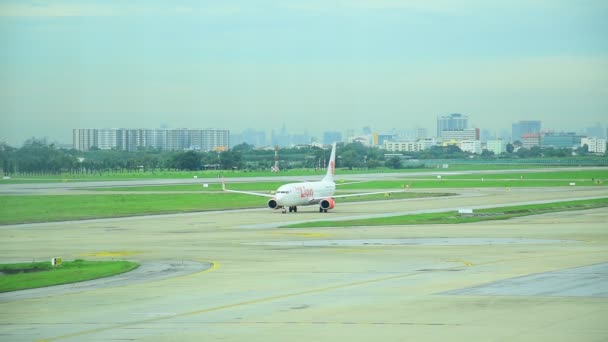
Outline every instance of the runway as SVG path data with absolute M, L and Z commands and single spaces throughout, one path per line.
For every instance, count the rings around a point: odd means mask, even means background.
M 106 341 L 111 340 L 162 341 L 261 341 L 308 340 L 391 341 L 416 340 L 430 341 L 461 340 L 522 341 L 599 341 L 608 339 L 608 298 L 604 295 L 608 253 L 608 209 L 568 212 L 470 224 L 311 229 L 282 229 L 264 225 L 324 218 L 346 218 L 441 209 L 608 196 L 606 187 L 568 187 L 544 189 L 466 189 L 467 196 L 338 204 L 333 212 L 319 215 L 316 207 L 301 208 L 298 213 L 286 214 L 265 209 L 212 212 L 6 226 L 0 227 L 0 261 L 85 258 L 93 260 L 126 259 L 142 262 L 159 261 L 208 263 L 212 268 L 175 277 L 89 289 L 73 293 L 50 293 L 44 297 L 0 301 L 0 339 L 10 341 Z M 583 291 L 539 291 L 549 284 L 561 284 L 567 278 L 567 287 Z M 577 280 L 582 273 L 586 287 Z

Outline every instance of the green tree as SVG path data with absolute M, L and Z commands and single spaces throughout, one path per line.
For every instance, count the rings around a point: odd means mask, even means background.
M 584 145 L 576 149 L 576 154 L 580 156 L 584 156 L 588 154 L 589 152 L 589 146 L 586 144 L 584 144 Z
M 385 163 L 386 166 L 390 168 L 396 169 L 400 169 L 402 165 L 401 160 L 401 158 L 397 156 L 392 156 L 394 157 L 390 157 Z
M 225 170 L 234 169 L 238 169 L 242 168 L 242 155 L 239 151 L 229 150 L 220 153 L 219 163 L 221 168 Z
M 233 147 L 232 150 L 233 151 L 241 153 L 249 153 L 253 151 L 254 147 L 254 145 L 252 145 L 248 144 L 244 142 L 240 144 Z
M 481 157 L 484 158 L 490 158 L 495 156 L 495 153 L 492 151 L 485 149 L 484 149 L 481 154 Z
M 175 156 L 174 163 L 174 168 L 181 170 L 188 170 L 190 171 L 199 170 L 201 166 L 200 163 L 200 156 L 196 152 L 192 151 L 186 151 Z

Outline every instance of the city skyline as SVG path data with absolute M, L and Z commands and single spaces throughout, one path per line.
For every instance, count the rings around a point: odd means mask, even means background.
M 0 41 L 5 48 L 0 66 L 0 138 L 15 146 L 32 137 L 47 137 L 68 143 L 72 128 L 102 127 L 169 127 L 218 127 L 240 132 L 248 128 L 279 131 L 284 123 L 292 131 L 321 137 L 324 131 L 342 131 L 371 126 L 377 131 L 424 128 L 433 133 L 438 116 L 454 113 L 469 115 L 470 125 L 495 134 L 509 130 L 513 122 L 530 119 L 543 121 L 543 127 L 561 131 L 583 130 L 598 123 L 605 127 L 608 110 L 608 43 L 606 39 L 608 4 L 603 1 L 514 1 L 504 4 L 482 1 L 398 1 L 394 0 L 308 1 L 129 1 L 6 1 L 0 3 Z
M 415 141 L 422 138 L 436 138 L 441 140 L 441 136 L 436 136 L 435 132 L 438 128 L 436 123 L 435 127 L 429 128 L 394 127 L 390 129 L 380 130 L 371 125 L 360 127 L 346 127 L 342 129 L 335 129 L 329 128 L 316 132 L 310 132 L 306 129 L 300 131 L 285 125 L 275 128 L 251 127 L 241 131 L 234 130 L 229 127 L 169 127 L 165 124 L 155 128 L 145 127 L 106 127 L 68 128 L 69 136 L 62 138 L 48 135 L 30 136 L 17 143 L 11 143 L 0 138 L 0 143 L 5 142 L 12 146 L 20 146 L 28 140 L 33 138 L 45 140 L 50 143 L 65 145 L 73 145 L 73 130 L 80 130 L 168 130 L 225 130 L 230 133 L 231 147 L 245 141 L 258 147 L 279 145 L 285 146 L 311 143 L 309 142 L 324 143 L 324 137 L 326 133 L 340 133 L 341 141 L 346 142 L 349 137 L 360 137 L 367 136 L 372 137 L 374 133 L 379 134 L 393 134 L 397 141 Z M 591 125 L 584 125 L 579 128 L 559 129 L 548 127 L 543 121 L 540 133 L 554 132 L 558 133 L 565 132 L 578 134 L 582 136 L 601 138 L 608 137 L 608 126 L 598 123 Z M 476 125 L 468 124 L 469 129 L 478 129 L 481 134 L 481 141 L 500 139 L 510 142 L 520 140 L 512 136 L 514 126 L 522 122 L 529 122 L 529 120 L 519 120 L 494 132 Z M 469 115 L 463 115 L 470 119 Z M 253 140 L 258 143 L 249 142 Z M 366 129 L 370 132 L 365 133 Z

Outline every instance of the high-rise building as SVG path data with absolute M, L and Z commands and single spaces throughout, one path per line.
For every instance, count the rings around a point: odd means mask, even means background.
M 581 146 L 581 141 L 582 137 L 573 132 L 566 132 L 554 133 L 552 132 L 541 135 L 540 140 L 540 146 L 543 148 L 549 147 L 558 148 L 577 148 Z
M 445 130 L 463 130 L 468 128 L 468 116 L 458 113 L 454 113 L 447 115 L 441 116 L 437 118 L 437 137 L 442 137 L 442 132 Z
M 520 121 L 512 124 L 512 141 L 520 141 L 524 135 L 534 134 L 539 135 L 541 131 L 541 121 L 535 120 L 531 121 Z
M 342 133 L 341 133 L 337 131 L 325 131 L 323 135 L 323 144 L 328 145 L 329 145 L 335 142 L 341 142 L 342 140 Z
M 95 139 L 96 137 L 95 130 L 91 129 L 73 129 L 73 148 L 77 150 L 84 151 L 88 151 L 92 147 L 97 145 Z
M 146 131 L 147 136 L 145 140 L 145 147 L 149 147 L 162 150 L 167 150 L 167 129 L 151 129 Z
M 459 146 L 462 151 L 476 154 L 480 154 L 482 153 L 481 142 L 480 140 L 464 140 L 462 141 L 461 141 Z
M 486 148 L 487 150 L 492 152 L 497 155 L 498 155 L 506 151 L 506 144 L 504 140 L 500 139 L 495 139 L 491 140 L 488 140 L 486 144 Z
M 584 132 L 587 136 L 592 137 L 602 138 L 605 137 L 605 131 L 600 123 L 595 123 L 594 125 L 586 128 Z
M 522 134 L 519 140 L 520 141 L 523 148 L 530 149 L 530 148 L 540 146 L 541 142 L 541 135 L 538 133 L 524 133 L 526 134 Z
M 467 129 L 447 130 L 443 130 L 441 137 L 443 141 L 456 140 L 454 141 L 473 140 L 480 140 L 480 130 L 477 128 L 465 128 Z
M 167 150 L 182 150 L 191 148 L 190 130 L 185 128 L 180 129 L 171 129 L 167 130 Z
M 96 145 L 98 149 L 104 150 L 108 150 L 113 149 L 118 147 L 118 129 L 96 129 Z
M 140 148 L 154 148 L 164 150 L 178 150 L 193 149 L 207 151 L 219 149 L 227 149 L 229 146 L 230 136 L 229 130 L 211 129 L 182 129 L 73 129 L 73 148 L 78 150 L 85 151 L 94 146 L 100 149 L 119 149 L 123 150 L 134 151 Z
M 373 145 L 376 146 L 384 146 L 385 141 L 394 141 L 396 135 L 393 133 L 377 133 L 377 132 L 373 134 Z
M 202 141 L 201 150 L 205 151 L 218 150 L 225 150 L 229 148 L 230 144 L 230 134 L 228 130 L 216 129 L 206 129 L 204 130 L 199 130 L 201 133 Z
M 424 139 L 428 138 L 427 129 L 425 128 L 418 128 L 416 129 L 415 138 L 418 139 Z
M 262 147 L 267 145 L 266 137 L 266 133 L 263 131 L 257 131 L 252 129 L 248 129 L 242 132 L 242 138 L 243 142 L 247 143 L 256 147 Z

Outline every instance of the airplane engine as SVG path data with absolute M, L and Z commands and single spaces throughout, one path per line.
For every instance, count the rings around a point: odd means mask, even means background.
M 270 209 L 277 209 L 281 208 L 281 205 L 280 207 L 275 199 L 270 199 L 267 204 Z
M 327 198 L 329 199 L 325 199 L 320 202 L 320 207 L 325 210 L 329 209 L 333 209 L 335 205 L 335 202 L 333 198 Z

